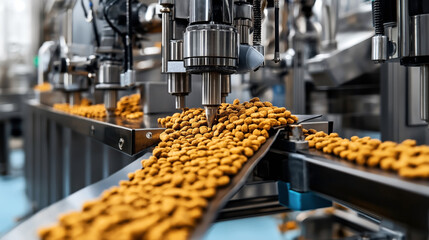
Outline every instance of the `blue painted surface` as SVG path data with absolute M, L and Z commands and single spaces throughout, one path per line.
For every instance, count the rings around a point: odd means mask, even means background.
M 327 200 L 312 192 L 298 192 L 290 189 L 290 184 L 285 182 L 280 181 L 278 182 L 279 200 L 280 204 L 284 205 L 293 210 L 297 211 L 310 210 L 320 208 L 328 207 L 332 206 L 332 202 Z
M 204 240 L 220 240 L 218 239 L 227 240 L 260 240 L 264 239 L 277 240 L 293 239 L 298 235 L 299 231 L 290 231 L 285 234 L 283 234 L 278 230 L 278 226 L 281 222 L 281 220 L 272 216 L 265 216 L 261 217 L 257 217 L 241 219 L 215 223 L 208 231 L 203 239 Z
M 17 218 L 23 217 L 25 215 L 30 211 L 30 204 L 25 194 L 25 182 L 24 178 L 22 174 L 22 169 L 24 162 L 24 154 L 22 150 L 15 150 L 11 152 L 10 165 L 13 171 L 20 170 L 20 174 L 14 174 L 11 176 L 0 176 L 0 236 L 9 230 L 17 224 Z

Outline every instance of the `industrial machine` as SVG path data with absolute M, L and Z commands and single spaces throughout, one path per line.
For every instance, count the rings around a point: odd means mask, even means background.
M 428 143 L 427 127 L 428 115 L 427 61 L 426 59 L 428 55 L 426 44 L 427 21 L 429 5 L 426 1 L 373 1 L 373 10 L 375 35 L 372 39 L 372 60 L 378 63 L 386 63 L 382 65 L 382 95 L 383 107 L 382 112 L 383 120 L 386 124 L 382 131 L 382 136 L 386 139 L 397 140 L 409 137 L 411 135 L 422 143 Z M 400 104 L 400 107 L 391 107 Z
M 223 1 L 190 1 L 178 2 L 168 1 L 160 1 L 162 15 L 163 27 L 162 38 L 163 50 L 162 73 L 167 74 L 168 82 L 168 92 L 176 96 L 176 108 L 185 108 L 185 97 L 191 90 L 190 74 L 200 74 L 202 83 L 202 104 L 205 109 L 208 125 L 211 126 L 216 117 L 217 109 L 231 91 L 231 74 L 255 70 L 264 64 L 264 48 L 261 44 L 261 1 L 252 2 L 227 0 Z M 250 46 L 249 37 L 253 29 L 253 46 Z M 278 18 L 278 0 L 277 5 L 277 20 Z M 278 20 L 276 24 L 278 34 Z
M 157 87 L 144 85 L 142 93 L 143 104 L 164 109 L 163 113 L 146 111 L 142 119 L 131 121 L 110 117 L 103 119 L 88 119 L 54 111 L 47 105 L 33 100 L 27 104 L 30 113 L 27 140 L 35 144 L 27 146 L 27 161 L 28 193 L 37 209 L 46 208 L 6 235 L 4 239 L 35 238 L 35 230 L 39 225 L 53 223 L 60 212 L 77 209 L 84 201 L 97 196 L 104 190 L 126 177 L 126 173 L 141 166 L 139 161 L 150 156 L 151 146 L 157 142 L 163 129 L 158 127 L 156 119 L 171 113 L 173 105 L 177 110 L 196 105 L 203 105 L 209 127 L 216 121 L 218 106 L 234 93 L 233 79 L 238 78 L 253 85 L 264 84 L 264 80 L 284 84 L 287 107 L 297 113 L 308 113 L 309 105 L 324 105 L 308 91 L 310 85 L 320 92 L 339 94 L 343 91 L 371 81 L 379 68 L 371 62 L 370 47 L 373 34 L 366 21 L 371 14 L 368 3 L 358 7 L 358 11 L 348 15 L 340 15 L 341 1 L 310 1 L 178 0 L 160 0 L 157 11 L 162 17 L 154 22 L 137 21 L 133 17 L 149 14 L 151 8 L 138 1 L 112 1 L 89 2 L 91 11 L 85 17 L 91 20 L 90 31 L 94 33 L 94 50 L 86 55 L 74 52 L 66 40 L 46 44 L 46 49 L 58 49 L 51 62 L 54 68 L 42 68 L 40 76 L 51 75 L 54 83 L 62 83 L 66 92 L 80 92 L 87 89 L 102 90 L 105 104 L 110 113 L 114 110 L 118 91 L 131 86 L 140 80 L 135 61 L 139 58 L 134 44 L 137 33 L 147 36 L 151 25 L 162 26 L 160 64 L 157 75 L 164 78 Z M 331 133 L 339 121 L 320 120 L 320 116 L 300 115 L 298 125 L 272 131 L 271 137 L 233 180 L 229 187 L 220 194 L 197 230 L 197 236 L 201 237 L 213 221 L 256 216 L 282 212 L 311 210 L 339 204 L 338 208 L 328 217 L 324 213 L 323 221 L 346 225 L 353 230 L 350 239 L 428 239 L 429 185 L 427 180 L 405 180 L 392 173 L 353 164 L 329 155 L 308 149 L 300 130 L 313 128 Z M 417 30 L 424 26 L 426 3 L 402 0 L 396 2 L 375 0 L 373 4 L 376 34 L 373 40 L 373 60 L 382 61 L 398 58 L 403 65 L 422 65 L 422 84 L 426 87 L 427 66 L 424 44 L 425 30 Z M 332 225 L 324 225 L 306 213 L 307 238 L 332 237 L 316 231 L 318 226 L 332 230 Z M 384 87 L 374 83 L 370 89 L 370 95 Z M 70 15 L 76 11 L 76 5 L 64 5 Z M 385 90 L 389 95 L 406 89 L 397 88 Z M 367 97 L 368 89 L 364 88 L 358 101 Z M 426 120 L 429 108 L 423 107 L 422 118 Z M 367 122 L 378 122 L 381 113 Z M 79 94 L 72 94 L 74 103 L 79 101 Z M 323 10 L 321 15 L 312 10 L 318 7 Z M 406 39 L 407 31 L 411 31 L 412 39 Z M 427 92 L 422 91 L 424 107 Z M 391 140 L 403 141 L 404 135 Z M 382 139 L 391 138 L 382 131 Z M 384 127 L 396 131 L 390 124 Z M 164 103 L 172 108 L 163 108 Z

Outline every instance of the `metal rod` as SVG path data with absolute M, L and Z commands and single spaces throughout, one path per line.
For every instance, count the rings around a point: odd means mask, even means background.
M 399 38 L 400 42 L 399 47 L 399 51 L 401 52 L 401 56 L 399 57 L 404 57 L 409 56 L 409 27 L 410 29 L 409 23 L 408 2 L 408 0 L 397 0 L 398 8 L 397 17 L 399 21 L 400 30 L 399 31 Z
M 104 93 L 104 102 L 106 110 L 108 116 L 113 116 L 116 108 L 117 98 L 118 98 L 118 94 L 117 90 L 106 90 Z
M 429 122 L 429 65 L 424 65 L 420 67 L 420 115 L 421 119 L 427 122 Z
M 126 39 L 126 46 L 127 56 L 128 58 L 124 60 L 127 61 L 128 61 L 128 69 L 124 69 L 125 71 L 128 70 L 132 70 L 133 68 L 133 60 L 132 45 L 131 40 L 132 42 L 132 33 L 131 14 L 131 0 L 127 0 L 126 3 L 127 14 L 126 15 L 127 32 Z
M 280 61 L 279 44 L 279 0 L 275 0 L 274 2 L 275 8 L 275 46 L 274 59 L 273 59 L 275 63 L 278 63 Z
M 168 64 L 170 52 L 170 9 L 171 8 L 165 7 L 161 9 L 162 17 L 162 69 L 162 73 L 167 73 L 168 71 Z
M 216 72 L 204 72 L 202 75 L 202 104 L 205 108 L 207 121 L 209 127 L 211 127 L 217 115 L 217 110 L 221 102 L 221 74 Z

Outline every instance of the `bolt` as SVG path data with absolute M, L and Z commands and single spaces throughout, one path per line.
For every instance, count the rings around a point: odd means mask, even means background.
M 91 135 L 94 135 L 95 133 L 95 129 L 94 125 L 91 125 L 90 132 Z
M 152 132 L 147 132 L 146 135 L 147 140 L 148 139 L 152 139 Z
M 118 144 L 120 150 L 123 150 L 123 146 L 125 141 L 123 138 L 120 138 Z

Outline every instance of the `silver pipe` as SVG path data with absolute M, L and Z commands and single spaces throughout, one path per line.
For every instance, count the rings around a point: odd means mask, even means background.
M 113 116 L 115 111 L 118 97 L 118 93 L 117 90 L 105 90 L 104 93 L 104 103 L 106 110 L 108 116 Z
M 339 3 L 339 1 L 337 0 L 324 0 L 322 3 L 322 35 L 321 44 L 323 49 L 326 50 L 331 50 L 336 48 L 337 46 L 336 38 L 337 30 Z
M 421 119 L 427 122 L 429 122 L 429 65 L 424 65 L 420 67 L 420 113 Z
M 231 92 L 231 77 L 228 73 L 227 75 L 221 75 L 221 101 L 222 103 L 226 103 L 226 98 Z
M 176 109 L 181 109 L 185 108 L 186 104 L 185 103 L 185 95 L 176 95 L 175 98 L 175 105 Z
M 191 0 L 190 3 L 190 13 L 189 19 L 190 23 L 201 22 L 208 22 L 212 19 L 210 15 L 212 11 L 211 7 L 213 1 L 209 0 Z
M 185 108 L 185 96 L 189 94 L 191 91 L 191 82 L 189 74 L 183 73 L 169 73 L 168 76 L 167 81 L 168 93 L 172 95 L 176 96 L 176 109 L 181 109 Z
M 397 6 L 399 6 L 397 10 L 397 11 L 400 29 L 399 32 L 399 41 L 400 43 L 399 48 L 400 53 L 401 51 L 401 56 L 399 57 L 404 57 L 409 56 L 409 27 L 410 29 L 409 23 L 408 4 L 408 0 L 397 0 Z
M 66 13 L 66 41 L 67 45 L 71 45 L 73 41 L 73 9 L 68 9 Z
M 202 75 L 202 104 L 205 108 L 207 121 L 209 127 L 211 127 L 216 117 L 218 108 L 221 103 L 221 74 L 216 72 L 203 72 Z
M 168 64 L 170 52 L 170 41 L 171 37 L 170 32 L 170 8 L 166 7 L 161 8 L 162 18 L 162 69 L 162 73 L 167 73 L 168 71 Z
M 79 92 L 73 92 L 69 94 L 68 93 L 69 100 L 69 104 L 72 106 L 76 106 L 81 104 L 81 93 Z

